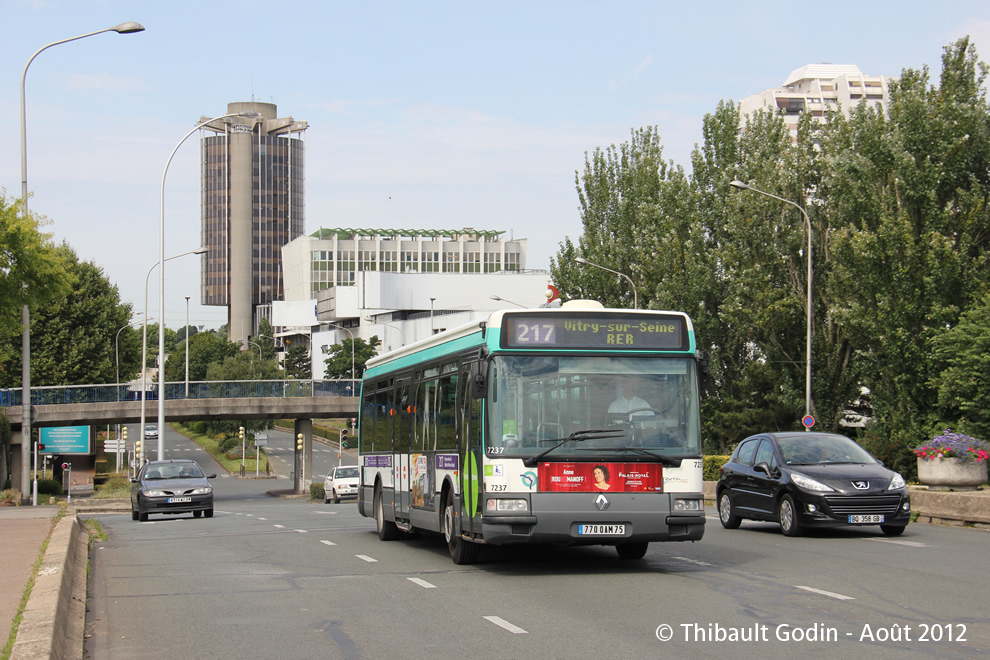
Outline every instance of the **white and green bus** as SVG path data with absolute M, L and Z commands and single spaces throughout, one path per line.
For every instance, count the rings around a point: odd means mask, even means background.
M 444 534 L 455 564 L 475 562 L 482 544 L 613 545 L 621 558 L 643 558 L 650 542 L 701 540 L 705 527 L 700 419 L 700 382 L 707 369 L 698 352 L 692 323 L 685 313 L 604 308 L 594 301 L 572 301 L 559 308 L 507 310 L 369 360 L 363 380 L 359 441 L 361 476 L 359 512 L 375 519 L 380 539 L 395 540 L 405 532 L 428 530 Z

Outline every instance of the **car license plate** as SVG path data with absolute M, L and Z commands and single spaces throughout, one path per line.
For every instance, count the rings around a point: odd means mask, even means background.
M 167 501 L 169 503 L 187 503 L 192 501 L 192 497 L 169 497 Z
M 625 526 L 621 524 L 613 525 L 587 524 L 578 524 L 578 535 L 613 536 L 621 536 L 625 534 Z
M 885 515 L 848 515 L 848 522 L 851 524 L 868 524 L 885 523 Z

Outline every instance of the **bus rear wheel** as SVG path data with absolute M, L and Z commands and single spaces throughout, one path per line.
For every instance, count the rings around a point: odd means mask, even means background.
M 374 509 L 376 525 L 379 538 L 383 541 L 390 541 L 395 540 L 399 537 L 400 533 L 394 522 L 387 521 L 384 519 L 381 487 L 375 489 L 374 504 Z
M 649 543 L 644 541 L 645 542 L 635 542 L 619 544 L 615 546 L 617 553 L 621 559 L 640 559 L 644 557 L 647 551 Z
M 455 511 L 452 491 L 448 491 L 444 500 L 443 513 L 443 532 L 453 562 L 458 565 L 471 564 L 477 560 L 480 550 L 480 545 L 464 540 L 461 536 L 460 532 L 455 523 Z

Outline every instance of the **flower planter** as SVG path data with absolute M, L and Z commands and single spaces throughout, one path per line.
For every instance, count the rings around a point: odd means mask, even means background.
M 921 483 L 926 485 L 956 490 L 973 490 L 988 481 L 988 471 L 986 462 L 966 462 L 953 458 L 945 458 L 939 457 L 924 459 L 918 457 L 918 476 Z

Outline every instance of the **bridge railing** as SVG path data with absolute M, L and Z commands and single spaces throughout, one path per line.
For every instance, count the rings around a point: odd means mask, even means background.
M 360 392 L 360 380 L 272 380 L 250 381 L 189 381 L 187 397 L 187 382 L 166 382 L 161 390 L 166 400 L 249 397 L 295 397 L 358 396 Z M 100 403 L 120 401 L 141 401 L 142 391 L 133 389 L 127 384 L 100 384 L 91 385 L 31 387 L 31 405 L 58 405 L 82 403 Z M 0 407 L 22 406 L 23 401 L 22 388 L 0 389 Z M 150 384 L 145 394 L 145 401 L 159 400 L 159 384 Z

